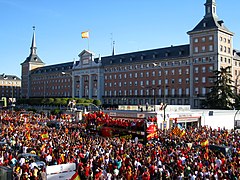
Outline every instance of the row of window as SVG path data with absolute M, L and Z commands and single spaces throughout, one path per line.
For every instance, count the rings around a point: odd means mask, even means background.
M 208 37 L 194 38 L 194 43 L 198 43 L 201 39 L 201 42 L 206 42 L 207 38 L 209 42 L 212 42 L 213 40 L 213 36 L 208 36 Z
M 207 36 L 209 37 L 204 37 L 194 38 L 194 43 L 197 43 L 201 41 L 202 42 L 206 42 L 207 39 L 210 43 L 211 42 L 213 41 L 213 36 Z M 231 42 L 231 40 L 226 38 L 227 37 L 224 37 L 220 36 L 219 39 L 220 41 L 226 43 L 230 44 Z
M 147 86 L 152 85 L 152 86 L 159 85 L 157 86 L 162 85 L 164 85 L 164 84 L 160 78 L 159 80 L 155 81 L 157 80 L 152 80 L 150 85 L 150 81 L 149 80 L 143 81 L 137 81 L 131 82 L 133 81 L 125 82 L 127 81 L 123 82 L 115 82 L 113 83 L 109 82 L 110 83 L 105 82 L 105 87 L 116 87 L 118 84 L 118 87 L 127 86 L 137 86 L 139 85 L 143 87 L 143 86 Z M 199 77 L 195 77 L 194 79 L 194 83 L 199 83 Z M 201 77 L 201 81 L 202 83 L 206 83 L 206 77 Z M 182 84 L 183 81 L 182 78 L 178 78 L 178 80 L 177 78 L 178 84 Z M 190 81 L 189 78 L 186 78 L 185 81 L 186 84 L 189 84 Z M 175 84 L 175 79 L 171 79 L 170 83 L 172 84 Z M 167 79 L 165 79 L 165 85 L 168 84 L 169 84 L 169 80 Z M 210 78 L 208 79 L 209 83 L 211 83 L 213 82 L 212 78 Z M 157 81 L 158 83 L 158 84 L 156 83 Z
M 8 85 L 12 85 L 12 84 L 16 86 L 16 85 L 20 85 L 20 82 L 18 81 L 1 81 L 1 85 L 5 85 L 4 84 Z
M 142 69 L 153 68 L 155 67 L 157 68 L 161 66 L 162 67 L 176 66 L 185 65 L 189 65 L 190 63 L 190 61 L 188 60 L 182 60 L 178 61 L 172 61 L 162 62 L 160 63 L 156 66 L 156 63 L 152 63 L 140 64 L 131 65 L 115 67 L 106 68 L 105 71 L 106 72 L 111 72 L 124 71 L 136 69 Z M 214 57 L 205 57 L 201 58 L 197 58 L 193 60 L 193 63 L 203 63 L 210 62 L 214 60 Z M 213 47 L 211 44 L 209 47 L 209 51 L 213 51 Z M 198 47 L 196 47 L 195 51 L 198 52 Z M 205 46 L 201 49 L 205 51 Z
M 143 89 L 137 90 L 139 89 L 131 90 L 123 90 L 104 91 L 104 95 L 107 96 L 146 96 L 144 95 L 148 96 L 152 95 L 153 96 L 164 96 L 162 95 L 169 96 L 176 96 L 176 95 L 180 96 L 185 95 L 189 96 L 190 94 L 190 89 L 188 88 L 183 89 L 181 88 L 176 89 L 172 88 L 171 90 L 165 89 L 165 92 L 161 92 L 163 91 L 160 89 L 157 91 L 155 91 L 155 89 L 150 90 L 148 89 Z M 207 89 L 204 87 L 200 88 L 196 87 L 194 90 L 194 94 L 197 95 L 202 94 L 200 95 L 204 95 L 207 93 Z M 200 91 L 201 89 L 201 93 Z
M 220 61 L 226 63 L 231 64 L 231 59 L 229 57 L 227 60 L 226 56 L 224 59 L 224 57 L 220 57 Z
M 52 96 L 70 97 L 71 96 L 70 92 L 50 92 L 52 93 L 47 93 L 46 92 L 45 97 Z M 35 92 L 31 95 L 36 96 L 42 96 L 45 95 L 41 92 Z
M 47 83 L 45 84 L 54 83 L 62 83 L 66 82 L 64 83 L 72 81 L 69 79 L 58 79 L 56 80 L 47 80 L 43 82 L 44 81 L 34 81 L 31 83 L 36 84 L 40 84 Z
M 207 52 L 212 52 L 213 50 L 213 45 L 208 45 L 208 49 L 206 49 L 206 46 L 201 46 L 201 51 L 198 46 L 195 46 L 194 49 L 194 53 L 204 52 L 209 51 Z
M 120 79 L 133 78 L 137 78 L 150 77 L 156 77 L 156 76 L 160 77 L 166 75 L 164 76 L 171 75 L 182 75 L 182 73 L 183 73 L 181 68 L 177 69 L 179 70 L 171 69 L 173 70 L 165 70 L 165 75 L 164 72 L 161 70 L 157 71 L 159 72 L 154 71 L 148 72 L 150 71 L 144 72 L 138 72 L 132 73 L 126 74 L 128 73 L 122 74 L 117 74 L 111 75 L 113 74 L 107 75 L 105 75 L 105 80 Z M 205 66 L 202 66 L 201 68 L 201 72 L 204 73 L 207 71 Z M 194 67 L 194 71 L 195 73 L 199 73 L 199 67 Z M 213 66 L 209 66 L 208 68 L 208 72 L 212 72 L 213 70 Z M 185 69 L 185 74 L 188 75 L 189 73 L 189 68 Z
M 41 87 L 43 86 L 39 87 L 33 87 L 33 90 L 44 90 L 44 88 L 46 89 L 45 90 L 51 89 L 52 90 L 57 90 L 69 88 L 72 86 L 70 85 L 63 85 L 65 86 L 61 85 L 63 86 L 54 86 L 48 87 L 47 85 L 47 87 Z
M 225 47 L 227 46 L 220 45 L 220 52 L 222 52 L 226 53 L 231 54 L 231 48 L 229 47 Z
M 131 104 L 135 105 L 142 104 L 146 104 L 147 101 L 149 103 L 152 104 L 155 102 L 150 99 L 146 98 L 147 99 L 143 98 L 139 99 L 134 98 L 123 100 L 124 99 L 120 99 L 108 98 L 110 99 L 105 99 L 103 100 L 104 104 L 122 104 L 120 103 L 127 104 Z M 174 99 L 176 98 L 172 99 L 168 102 L 168 99 L 166 99 L 166 103 L 168 104 L 175 105 L 189 105 L 190 103 L 189 104 L 189 99 Z M 157 104 L 160 104 L 161 102 L 161 101 L 157 99 Z M 196 102 L 196 106 L 194 107 L 197 107 L 197 103 L 199 102 Z

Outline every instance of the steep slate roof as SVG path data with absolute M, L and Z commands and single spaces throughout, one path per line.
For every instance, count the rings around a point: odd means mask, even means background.
M 188 58 L 189 56 L 189 44 L 184 45 L 174 46 L 169 47 L 156 49 L 141 51 L 123 54 L 116 55 L 112 56 L 102 57 L 101 60 L 103 66 L 107 66 L 115 64 L 115 65 L 135 62 L 143 62 L 157 60 L 167 60 L 175 58 L 184 58 L 182 57 Z M 143 58 L 140 57 L 144 56 L 143 57 Z M 154 56 L 155 54 L 155 58 Z
M 34 33 L 33 31 L 32 43 L 30 49 L 30 51 L 31 49 L 30 54 L 22 64 L 31 62 L 37 64 L 44 64 L 43 62 L 38 56 L 36 51 L 37 51 L 36 43 L 35 32 L 35 25 L 33 28 Z
M 42 60 L 38 57 L 39 56 L 35 54 L 34 56 L 34 54 L 30 54 L 23 63 L 32 62 L 33 62 L 37 64 L 37 63 L 42 64 L 44 64 Z
M 66 63 L 57 64 L 46 66 L 40 67 L 35 69 L 31 71 L 31 74 L 39 74 L 44 73 L 57 72 L 68 71 L 72 69 L 74 62 L 68 62 Z
M 234 59 L 240 60 L 240 51 L 239 51 L 235 49 L 233 51 L 234 58 L 233 56 Z
M 0 76 L 0 80 L 11 80 L 9 81 L 14 80 L 22 80 L 20 78 L 14 75 L 10 75 L 2 74 Z
M 217 28 L 230 32 L 226 26 L 224 26 L 224 22 L 221 20 L 220 20 L 216 17 L 206 17 L 208 18 L 204 18 L 193 28 L 194 29 L 188 32 L 190 32 L 199 31 L 211 29 Z

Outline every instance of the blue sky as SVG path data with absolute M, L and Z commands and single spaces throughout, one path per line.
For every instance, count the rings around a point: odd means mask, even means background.
M 32 36 L 33 33 L 32 26 L 36 26 L 37 55 L 48 65 L 78 60 L 78 54 L 83 50 L 88 48 L 88 39 L 81 39 L 81 31 L 90 30 L 89 46 L 89 50 L 95 53 L 96 57 L 112 55 L 112 41 L 115 41 L 115 54 L 119 54 L 124 53 L 163 47 L 174 45 L 188 44 L 189 42 L 187 31 L 192 30 L 204 16 L 204 4 L 207 0 L 106 0 L 88 0 L 86 1 L 76 0 L 0 0 L 0 15 L 1 19 L 0 38 L 0 74 L 16 75 L 21 78 L 21 63 L 29 56 Z M 240 50 L 240 26 L 239 21 L 240 13 L 239 9 L 240 5 L 240 0 L 216 0 L 218 17 L 224 21 L 226 26 L 234 33 L 234 48 Z

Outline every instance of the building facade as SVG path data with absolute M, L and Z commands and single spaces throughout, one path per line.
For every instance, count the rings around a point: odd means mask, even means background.
M 192 108 L 202 108 L 202 102 L 210 89 L 206 89 L 213 84 L 212 76 L 214 70 L 220 70 L 221 67 L 231 66 L 232 75 L 234 82 L 234 86 L 239 87 L 240 63 L 240 52 L 233 48 L 233 33 L 225 27 L 224 22 L 218 18 L 216 11 L 217 8 L 215 0 L 206 0 L 205 7 L 205 14 L 202 20 L 191 30 L 186 33 L 189 35 L 189 44 L 180 45 L 123 54 L 114 55 L 103 57 L 95 57 L 93 52 L 83 50 L 79 55 L 79 60 L 74 62 L 45 66 L 36 53 L 35 32 L 33 35 L 31 50 L 29 57 L 22 63 L 22 97 L 68 97 L 91 98 L 100 99 L 104 105 L 108 105 L 131 104 L 129 105 L 146 104 L 158 104 L 165 103 L 173 105 L 186 105 L 190 104 Z
M 17 101 L 15 100 L 20 98 L 21 88 L 21 79 L 18 77 L 13 75 L 9 75 L 3 74 L 1 75 L 0 76 L 0 85 L 1 99 L 4 98 L 6 98 L 6 102 L 10 105 L 15 102 Z

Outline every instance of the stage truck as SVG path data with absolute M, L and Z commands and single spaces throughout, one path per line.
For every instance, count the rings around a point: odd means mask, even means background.
M 97 111 L 99 112 L 89 113 L 85 115 L 84 120 L 86 124 L 86 127 L 90 132 L 99 134 L 100 136 L 107 137 L 116 137 L 123 138 L 126 140 L 136 140 L 140 142 L 145 143 L 150 140 L 154 140 L 154 139 L 158 138 L 158 131 L 157 118 L 154 113 L 147 112 L 129 111 L 107 111 L 109 112 Z

